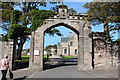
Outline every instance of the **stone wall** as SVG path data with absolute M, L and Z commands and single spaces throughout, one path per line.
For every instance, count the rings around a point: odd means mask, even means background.
M 118 59 L 119 47 L 118 49 L 119 44 L 118 46 L 119 43 L 118 42 L 114 42 L 112 43 L 105 40 L 104 33 L 102 32 L 95 32 L 97 33 L 93 33 L 93 40 L 94 46 L 93 44 L 94 48 L 94 64 L 95 68 L 106 67 L 114 66 L 118 66 L 119 60 Z
M 8 56 L 9 52 L 9 46 L 8 42 L 2 41 L 0 41 L 0 59 L 2 59 L 6 53 Z
M 0 61 L 4 56 L 6 53 L 8 56 L 8 58 L 10 62 L 8 63 L 10 63 L 10 67 L 12 67 L 12 60 L 13 48 L 13 41 L 11 40 L 7 41 L 9 42 L 5 41 L 0 41 Z

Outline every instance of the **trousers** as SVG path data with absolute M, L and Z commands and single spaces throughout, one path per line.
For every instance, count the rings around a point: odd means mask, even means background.
M 2 79 L 0 80 L 7 80 L 6 76 L 7 72 L 7 70 L 1 70 L 2 74 Z

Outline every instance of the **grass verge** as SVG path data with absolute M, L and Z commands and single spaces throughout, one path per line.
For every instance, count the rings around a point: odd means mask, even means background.
M 22 60 L 15 60 L 18 62 L 29 62 L 29 56 L 21 56 L 22 58 Z
M 62 56 L 63 59 L 67 59 L 77 57 L 75 56 Z

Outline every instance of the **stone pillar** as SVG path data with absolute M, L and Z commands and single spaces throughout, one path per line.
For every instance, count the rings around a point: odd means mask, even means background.
M 13 39 L 9 40 L 9 64 L 10 68 L 12 68 L 12 64 L 13 54 L 13 40 L 11 40 Z
M 88 23 L 86 23 L 86 25 L 84 27 L 84 69 L 92 69 L 92 54 L 91 56 L 92 48 L 92 42 L 90 37 L 89 36 L 89 35 L 91 31 L 91 29 Z
M 29 64 L 29 69 L 32 70 L 32 66 L 34 65 L 34 32 L 32 32 L 32 35 L 30 37 L 30 51 Z
M 78 36 L 78 68 L 79 70 L 83 68 L 83 63 L 84 63 L 84 31 L 83 31 L 83 25 L 82 28 L 80 28 L 80 31 Z M 80 26 L 81 27 L 81 26 Z
M 40 55 L 38 57 L 38 61 L 37 62 L 39 65 L 39 70 L 41 70 L 42 72 L 43 68 L 43 62 L 44 50 L 44 32 L 38 33 L 41 34 L 37 36 L 39 36 L 38 39 L 39 40 L 35 40 L 38 41 L 40 45 L 38 45 L 38 48 L 36 45 L 36 50 L 37 48 L 40 52 Z M 37 42 L 35 43 L 38 44 Z
M 82 27 L 80 29 L 79 38 L 78 42 L 79 40 L 78 45 L 78 67 L 79 71 L 81 69 L 92 69 L 92 57 L 90 53 L 92 52 L 91 48 L 92 50 L 92 45 L 91 38 L 89 36 L 90 31 L 91 33 L 91 29 L 89 25 L 89 22 L 86 22 L 79 24 L 83 26 L 79 26 Z
M 44 47 L 44 34 L 41 30 L 41 32 L 35 32 L 34 34 L 34 38 L 31 37 L 31 43 L 32 41 L 31 46 L 31 55 L 29 69 L 32 70 L 38 70 L 42 71 L 43 69 L 43 61 Z

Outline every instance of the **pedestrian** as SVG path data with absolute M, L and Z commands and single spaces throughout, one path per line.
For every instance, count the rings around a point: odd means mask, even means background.
M 2 79 L 0 80 L 7 80 L 6 76 L 8 69 L 10 69 L 9 65 L 8 56 L 9 55 L 4 55 L 4 58 L 0 61 L 1 63 L 0 69 L 2 73 Z

